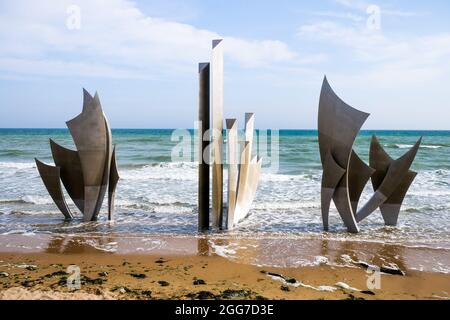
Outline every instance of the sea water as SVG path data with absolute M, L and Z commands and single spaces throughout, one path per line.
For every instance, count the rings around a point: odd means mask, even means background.
M 0 235 L 13 234 L 31 235 L 40 234 L 118 234 L 180 236 L 195 235 L 197 231 L 197 163 L 193 161 L 172 161 L 172 149 L 179 143 L 172 138 L 173 129 L 113 129 L 113 142 L 116 146 L 120 178 L 117 190 L 115 215 L 113 223 L 108 222 L 106 216 L 106 198 L 98 222 L 81 223 L 81 215 L 67 196 L 67 201 L 77 217 L 71 222 L 64 222 L 61 214 L 53 203 L 44 186 L 35 166 L 34 156 L 47 163 L 53 163 L 48 140 L 50 137 L 63 146 L 75 148 L 71 137 L 66 129 L 0 129 Z M 376 134 L 386 151 L 394 158 L 401 156 L 423 135 L 423 142 L 411 169 L 419 173 L 412 185 L 403 203 L 397 227 L 385 227 L 380 212 L 376 212 L 360 223 L 361 232 L 357 234 L 348 234 L 337 212 L 332 205 L 330 215 L 330 231 L 325 234 L 322 230 L 320 199 L 321 165 L 319 155 L 317 132 L 313 130 L 279 130 L 279 164 L 275 171 L 273 167 L 263 167 L 258 190 L 248 218 L 233 230 L 220 232 L 220 237 L 246 237 L 280 239 L 321 239 L 362 241 L 401 244 L 407 246 L 420 246 L 450 250 L 450 131 L 362 131 L 355 142 L 355 150 L 364 161 L 368 162 L 368 157 L 371 135 Z M 369 198 L 373 191 L 369 180 L 360 202 L 360 206 Z M 224 200 L 226 203 L 226 186 L 224 186 Z M 192 154 L 197 150 L 193 145 Z

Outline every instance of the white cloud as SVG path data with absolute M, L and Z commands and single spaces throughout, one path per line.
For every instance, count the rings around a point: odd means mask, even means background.
M 359 22 L 365 19 L 366 19 L 366 17 L 361 15 L 355 14 L 348 12 L 342 12 L 324 11 L 321 11 L 317 12 L 313 12 L 312 14 L 316 16 L 333 18 L 350 20 L 355 22 Z
M 341 61 L 340 64 L 354 66 L 358 61 L 360 66 L 357 71 L 347 71 L 341 80 L 354 83 L 370 83 L 379 86 L 403 87 L 414 84 L 421 84 L 445 78 L 450 74 L 450 33 L 436 34 L 428 36 L 389 36 L 380 32 L 376 32 L 369 30 L 362 25 L 349 26 L 329 21 L 324 21 L 299 27 L 298 36 L 301 40 L 319 41 L 327 44 L 328 49 L 334 52 L 341 47 L 346 54 L 345 61 Z
M 450 33 L 445 33 L 428 36 L 420 36 L 402 37 L 388 36 L 381 32 L 369 30 L 363 26 L 347 26 L 338 23 L 327 21 L 324 21 L 313 24 L 301 26 L 298 30 L 298 37 L 307 39 L 323 41 L 331 45 L 347 47 L 357 58 L 363 61 L 374 62 L 390 62 L 399 61 L 406 63 L 425 65 L 435 64 L 449 58 L 450 52 Z
M 371 5 L 378 5 L 381 9 L 381 14 L 383 15 L 397 17 L 415 17 L 427 15 L 429 14 L 426 12 L 420 12 L 406 11 L 397 9 L 393 9 L 387 5 L 361 0 L 334 0 L 334 2 L 338 4 L 347 8 L 366 13 L 367 8 Z
M 428 15 L 428 13 L 426 12 L 420 12 L 406 11 L 396 10 L 382 9 L 382 14 L 385 15 L 396 17 L 416 17 Z
M 344 6 L 348 8 L 360 10 L 361 11 L 365 11 L 366 9 L 371 3 L 368 2 L 363 0 L 334 0 L 334 2 L 340 5 Z
M 244 67 L 262 67 L 277 63 L 292 61 L 298 58 L 284 42 L 273 40 L 249 40 L 224 36 L 212 31 L 198 28 L 188 24 L 170 21 L 161 18 L 145 16 L 132 2 L 125 0 L 99 0 L 59 1 L 43 0 L 38 2 L 16 1 L 1 5 L 0 16 L 0 68 L 10 72 L 55 75 L 61 73 L 97 76 L 124 76 L 147 77 L 157 70 L 165 69 L 169 72 L 195 68 L 197 62 L 209 60 L 211 39 L 222 38 L 226 41 L 225 56 Z M 67 7 L 74 4 L 81 8 L 81 30 L 70 30 L 66 27 Z

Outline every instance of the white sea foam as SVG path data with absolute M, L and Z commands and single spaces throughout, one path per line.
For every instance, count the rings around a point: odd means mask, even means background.
M 197 176 L 196 165 L 193 163 L 180 162 L 178 163 L 160 163 L 156 165 L 149 165 L 139 168 L 130 169 L 121 171 L 121 179 L 126 180 L 136 181 L 157 180 L 162 180 L 185 181 L 189 180 L 194 181 Z
M 236 250 L 234 249 L 229 245 L 219 245 L 212 241 L 209 241 L 209 244 L 212 250 L 212 252 L 219 256 L 227 258 L 231 258 L 232 256 L 236 254 Z
M 84 239 L 85 243 L 89 245 L 98 250 L 108 252 L 116 252 L 118 247 L 117 242 L 111 242 L 103 244 L 97 239 Z
M 261 181 L 266 182 L 290 182 L 288 181 L 297 182 L 302 182 L 314 180 L 320 177 L 320 175 L 316 175 L 316 176 L 308 174 L 304 174 L 292 175 L 283 174 L 265 173 L 263 172 L 261 175 Z
M 18 234 L 22 234 L 22 235 L 29 232 L 27 229 L 12 229 L 14 230 L 7 231 L 2 233 L 2 235 L 9 235 Z
M 36 166 L 34 162 L 0 162 L 0 168 L 15 169 L 20 169 L 18 170 L 25 169 L 35 168 L 35 166 Z
M 50 196 L 40 196 L 32 195 L 28 195 L 23 197 L 20 199 L 27 203 L 34 204 L 41 204 L 39 205 L 46 204 L 53 204 L 53 202 Z
M 271 274 L 267 274 L 267 276 L 271 278 L 273 280 L 282 282 L 285 286 L 300 287 L 322 292 L 332 292 L 336 291 L 336 287 L 326 285 L 314 286 L 307 284 L 304 283 L 300 281 L 290 282 L 286 281 L 282 276 L 273 275 Z
M 413 147 L 415 145 L 411 144 L 395 144 L 396 147 L 400 149 L 409 149 Z M 442 148 L 442 146 L 434 145 L 421 145 L 420 148 L 431 149 L 437 149 Z
M 293 210 L 309 208 L 320 208 L 320 202 L 318 201 L 304 201 L 298 200 L 300 201 L 284 201 L 258 202 L 256 203 L 251 207 L 257 210 Z

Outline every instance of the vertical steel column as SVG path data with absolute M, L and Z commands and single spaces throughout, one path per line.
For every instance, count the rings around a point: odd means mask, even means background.
M 223 159 L 222 161 L 223 147 L 223 45 L 222 40 L 213 40 L 212 47 L 211 75 L 212 79 L 212 98 L 213 146 L 213 164 L 212 199 L 212 225 L 217 228 L 222 228 L 223 224 Z
M 205 140 L 204 141 L 205 133 L 209 134 L 210 126 L 210 63 L 200 63 L 199 66 L 199 126 L 198 130 L 199 148 L 199 158 L 198 181 L 198 231 L 209 230 L 209 192 L 210 188 L 209 181 L 210 172 L 209 165 L 209 139 Z

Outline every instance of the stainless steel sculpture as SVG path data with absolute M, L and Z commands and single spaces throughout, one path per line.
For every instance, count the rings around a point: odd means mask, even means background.
M 360 165 L 361 163 L 352 149 L 354 142 L 359 131 L 369 114 L 362 112 L 351 107 L 344 102 L 334 93 L 325 77 L 320 95 L 318 125 L 318 134 L 320 153 L 323 169 L 321 194 L 322 214 L 324 229 L 328 230 L 328 217 L 331 200 L 333 200 L 340 215 L 346 226 L 350 232 L 358 232 L 359 230 L 353 209 L 356 200 L 359 196 L 357 192 L 353 192 L 353 206 L 350 197 L 349 187 L 350 168 L 350 164 Z M 351 178 L 359 182 L 366 179 L 365 184 L 369 178 L 364 175 L 360 176 L 352 174 Z
M 229 157 L 228 162 L 228 203 L 226 228 L 231 229 L 246 217 L 250 209 L 250 207 L 256 193 L 262 163 L 262 159 L 256 156 L 252 158 L 251 156 L 253 140 L 254 120 L 254 113 L 245 113 L 245 136 L 244 147 L 241 153 L 240 162 L 238 165 L 237 157 L 239 148 L 238 143 L 237 125 L 235 119 L 227 119 L 227 137 L 228 153 Z
M 209 229 L 209 198 L 210 190 L 209 186 L 210 180 L 210 173 L 209 160 L 210 156 L 208 146 L 209 142 L 210 118 L 210 63 L 199 63 L 199 123 L 198 134 L 199 144 L 198 193 L 198 230 L 203 231 Z
M 417 174 L 409 170 L 419 147 L 421 140 L 419 140 L 411 150 L 398 160 L 392 160 L 383 150 L 374 137 L 372 141 L 370 167 L 362 161 L 353 149 L 354 142 L 359 131 L 369 114 L 353 108 L 341 100 L 334 92 L 325 77 L 323 83 L 320 97 L 318 123 L 318 135 L 320 154 L 323 170 L 321 192 L 321 207 L 324 230 L 328 230 L 328 221 L 330 205 L 332 199 L 342 219 L 349 232 L 355 233 L 359 232 L 358 222 L 366 217 L 380 207 L 386 223 L 390 225 L 396 224 L 401 204 L 408 188 Z M 365 186 L 371 176 L 375 193 L 367 203 L 358 211 L 358 203 Z
M 212 171 L 213 175 L 212 184 L 212 223 L 214 227 L 221 228 L 223 221 L 223 164 L 222 160 L 223 156 L 223 43 L 221 39 L 219 40 L 213 40 L 212 45 L 211 75 L 212 93 L 212 121 L 213 125 L 212 138 L 212 147 L 213 167 Z
M 251 112 L 245 114 L 245 137 L 244 146 L 241 151 L 238 135 L 237 121 L 233 119 L 226 119 L 227 133 L 228 159 L 228 187 L 227 216 L 225 221 L 223 207 L 223 44 L 222 40 L 213 40 L 211 71 L 211 84 L 212 122 L 213 126 L 212 137 L 212 225 L 217 228 L 231 228 L 247 216 L 256 193 L 262 163 L 262 159 L 255 157 L 251 157 L 252 151 L 254 124 L 254 116 Z M 198 198 L 199 230 L 206 230 L 209 226 L 208 214 L 209 210 L 209 167 L 204 163 L 209 155 L 209 149 L 205 141 L 209 124 L 209 63 L 201 63 L 199 67 L 199 120 L 202 125 L 199 129 L 199 181 Z
M 45 186 L 53 200 L 65 217 L 67 219 L 72 219 L 72 214 L 69 209 L 65 200 L 63 192 L 60 181 L 60 167 L 58 167 L 47 165 L 36 159 L 35 158 L 37 167 Z
M 107 119 L 102 110 L 97 92 L 93 98 L 87 91 L 83 89 L 84 96 L 82 113 L 66 123 L 73 138 L 77 150 L 66 149 L 49 139 L 55 166 L 48 166 L 36 159 L 37 167 L 44 184 L 55 203 L 67 219 L 71 219 L 72 215 L 66 203 L 59 180 L 61 180 L 69 195 L 78 209 L 82 212 L 84 221 L 92 221 L 97 219 L 107 188 L 108 190 L 108 219 L 112 219 L 116 186 L 119 178 L 115 157 L 115 150 L 112 146 L 111 131 Z
M 238 185 L 239 177 L 239 161 L 238 157 L 239 147 L 238 135 L 237 120 L 235 119 L 226 119 L 227 133 L 228 157 L 228 188 L 227 211 L 227 220 L 226 222 L 227 226 L 232 226 L 235 222 L 234 218 L 236 206 Z
M 397 160 L 393 160 L 384 150 L 374 135 L 373 135 L 370 150 L 370 165 L 376 170 L 371 180 L 375 192 L 364 207 L 357 214 L 357 221 L 360 221 L 369 215 L 379 207 L 386 225 L 396 225 L 400 208 L 407 191 L 417 174 L 416 172 L 409 170 L 420 146 L 422 137 L 420 138 L 410 150 Z

